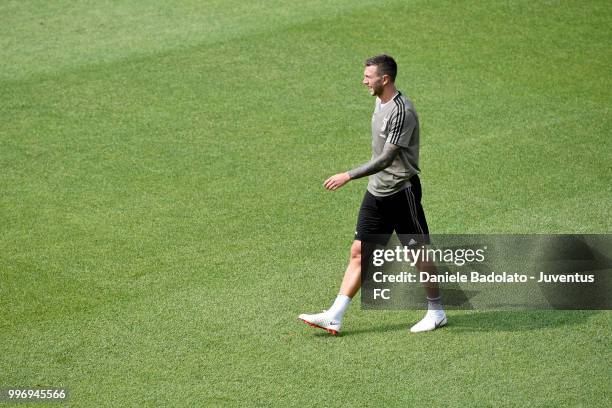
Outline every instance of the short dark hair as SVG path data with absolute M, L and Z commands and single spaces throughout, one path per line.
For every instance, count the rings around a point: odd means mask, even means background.
M 397 73 L 397 65 L 394 59 L 390 56 L 385 54 L 375 56 L 368 58 L 365 62 L 365 66 L 377 66 L 377 71 L 381 76 L 388 75 L 394 83 Z

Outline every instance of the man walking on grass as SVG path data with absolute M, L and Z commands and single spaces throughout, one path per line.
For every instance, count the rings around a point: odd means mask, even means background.
M 372 157 L 370 161 L 352 170 L 331 176 L 323 183 L 326 189 L 334 191 L 352 180 L 369 176 L 367 189 L 360 208 L 354 242 L 351 247 L 349 262 L 336 299 L 329 310 L 316 314 L 300 314 L 299 319 L 312 326 L 323 329 L 332 334 L 339 334 L 344 313 L 361 285 L 362 260 L 369 259 L 375 245 L 386 245 L 394 230 L 404 246 L 421 246 L 429 243 L 428 228 L 421 202 L 421 189 L 418 164 L 419 150 L 419 121 L 414 106 L 395 86 L 397 65 L 393 58 L 387 55 L 379 55 L 366 60 L 363 83 L 376 99 L 372 122 Z M 437 286 L 426 287 L 428 307 L 425 317 L 411 328 L 411 332 L 431 331 L 446 324 L 447 319 L 440 302 L 439 290 Z M 416 266 L 419 271 L 435 272 L 435 265 L 417 259 Z

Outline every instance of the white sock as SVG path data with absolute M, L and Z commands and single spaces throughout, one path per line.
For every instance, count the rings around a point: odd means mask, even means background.
M 440 296 L 436 298 L 431 298 L 427 297 L 428 303 L 428 313 L 433 313 L 440 316 L 445 314 L 441 303 L 441 298 Z
M 344 314 L 350 304 L 351 298 L 345 295 L 339 294 L 336 298 L 333 304 L 327 312 L 332 315 L 334 319 L 338 320 L 342 320 Z
M 442 309 L 441 302 L 441 296 L 436 297 L 438 298 L 433 298 L 427 297 L 428 305 L 428 310 L 438 310 Z

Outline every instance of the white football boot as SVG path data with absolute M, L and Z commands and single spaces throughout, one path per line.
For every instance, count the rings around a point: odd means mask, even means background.
M 333 318 L 331 314 L 326 311 L 321 312 L 323 313 L 313 314 L 301 314 L 297 317 L 308 325 L 325 330 L 329 333 L 333 335 L 338 335 L 341 327 L 341 320 Z
M 410 332 L 415 333 L 429 331 L 434 330 L 447 324 L 447 319 L 445 314 L 443 310 L 428 310 L 424 318 L 413 326 L 411 327 Z

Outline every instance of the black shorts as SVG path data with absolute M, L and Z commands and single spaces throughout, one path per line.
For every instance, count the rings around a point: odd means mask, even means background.
M 355 239 L 360 241 L 386 245 L 392 233 L 396 232 L 402 244 L 407 246 L 429 244 L 429 233 L 424 211 L 421 204 L 421 187 L 419 178 L 415 175 L 410 180 L 411 186 L 389 196 L 381 197 L 376 196 L 366 191 L 359 213 L 355 235 Z

